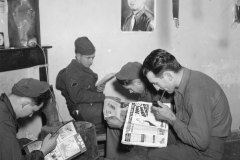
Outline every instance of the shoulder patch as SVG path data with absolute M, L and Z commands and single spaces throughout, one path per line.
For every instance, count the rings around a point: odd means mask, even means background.
M 78 86 L 78 82 L 74 79 L 71 79 L 70 82 L 71 87 L 77 87 Z

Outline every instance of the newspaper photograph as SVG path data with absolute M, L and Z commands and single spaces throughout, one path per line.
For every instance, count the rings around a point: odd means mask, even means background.
M 57 139 L 57 140 L 59 143 L 72 136 L 76 134 L 77 134 L 76 130 L 73 124 L 74 123 L 68 123 L 63 126 L 57 131 L 59 135 Z
M 57 145 L 56 147 L 52 152 L 45 156 L 45 160 L 66 160 L 70 158 L 86 151 L 86 147 L 79 133 L 78 134 L 74 125 L 73 121 L 69 122 L 71 123 L 67 123 L 63 126 L 57 131 L 55 131 L 59 133 L 59 135 L 57 139 Z
M 62 154 L 65 160 L 66 159 L 67 159 L 73 155 L 81 151 L 75 138 L 76 137 L 71 137 L 61 143 L 57 146 L 60 150 L 60 151 Z
M 104 101 L 104 105 L 103 110 L 104 118 L 109 117 L 115 116 L 116 117 L 122 122 L 124 122 L 126 118 L 128 107 L 129 103 L 120 102 L 122 103 L 113 100 L 111 99 L 107 99 L 107 97 Z
M 44 157 L 44 160 L 53 160 L 54 157 L 54 160 L 64 160 L 64 159 L 61 153 L 60 154 L 60 150 L 56 147 L 55 149 Z
M 154 115 L 151 111 L 152 103 L 142 102 L 133 102 L 129 104 L 129 106 L 124 126 L 122 140 L 121 142 L 124 144 L 134 145 L 138 145 L 148 147 L 166 147 L 167 145 L 168 133 L 168 123 L 165 121 L 156 120 Z M 169 107 L 171 107 L 169 103 L 164 103 Z
M 167 141 L 166 137 L 162 136 L 151 135 L 139 134 L 126 134 L 125 137 L 125 141 L 130 142 L 135 142 L 137 146 L 138 145 L 145 146 L 147 145 L 149 147 L 160 147 L 162 144 L 162 147 L 165 147 L 166 139 Z

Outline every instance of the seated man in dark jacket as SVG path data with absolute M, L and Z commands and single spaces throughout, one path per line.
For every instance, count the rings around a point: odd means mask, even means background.
M 21 149 L 23 145 L 29 142 L 28 139 L 21 139 L 18 141 L 16 134 L 18 126 L 17 119 L 29 116 L 30 117 L 43 106 L 45 102 L 49 101 L 50 95 L 49 84 L 46 82 L 41 82 L 37 80 L 30 78 L 26 78 L 28 79 L 23 79 L 14 85 L 12 89 L 12 93 L 7 96 L 4 92 L 0 98 L 0 159 L 3 160 L 44 160 L 44 156 L 50 152 L 56 147 L 57 141 L 57 135 L 51 139 L 51 134 L 48 134 L 43 141 L 43 143 L 40 150 L 36 150 L 27 155 L 22 155 Z
M 60 71 L 57 77 L 56 84 L 56 88 L 61 91 L 62 95 L 65 97 L 70 114 L 75 120 L 80 121 L 87 121 L 92 123 L 96 125 L 103 123 L 103 102 L 105 98 L 104 92 L 105 85 L 99 86 L 95 86 L 98 79 L 98 75 L 89 68 L 92 64 L 95 57 L 95 48 L 90 40 L 86 37 L 81 37 L 75 40 L 75 52 L 76 56 L 75 57 L 68 66 Z

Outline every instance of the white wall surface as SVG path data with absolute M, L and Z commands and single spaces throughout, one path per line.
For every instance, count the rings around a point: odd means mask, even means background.
M 229 0 L 188 0 L 180 1 L 180 27 L 176 29 L 172 16 L 172 8 L 170 0 L 156 0 L 157 15 L 156 16 L 156 31 L 149 33 L 125 33 L 120 30 L 121 20 L 121 0 L 40 0 L 40 9 L 41 39 L 42 45 L 49 45 L 54 47 L 49 50 L 49 69 L 50 83 L 55 86 L 56 76 L 61 69 L 67 66 L 74 57 L 74 42 L 77 37 L 86 36 L 92 41 L 96 48 L 96 56 L 93 66 L 90 68 L 99 75 L 99 79 L 103 78 L 106 74 L 119 71 L 122 66 L 130 61 L 136 61 L 143 62 L 144 58 L 153 50 L 159 48 L 165 49 L 174 54 L 182 65 L 191 69 L 202 71 L 216 80 L 221 86 L 227 95 L 229 102 L 233 119 L 232 130 L 238 129 L 240 124 L 240 39 L 240 25 L 234 30 L 230 28 L 233 18 L 233 1 Z M 127 92 L 123 90 L 116 92 L 119 86 L 115 86 L 114 79 L 106 85 L 105 95 L 119 96 L 124 100 L 130 100 L 126 98 Z M 60 92 L 55 90 L 61 117 L 65 120 L 71 119 L 67 111 L 65 101 Z

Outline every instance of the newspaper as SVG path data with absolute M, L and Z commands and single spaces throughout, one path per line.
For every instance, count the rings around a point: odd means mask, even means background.
M 104 85 L 113 78 L 114 78 L 115 74 L 116 73 L 111 73 L 109 74 L 108 74 L 100 81 L 95 85 L 98 86 Z
M 57 145 L 55 149 L 51 152 L 47 154 L 44 158 L 44 160 L 69 160 L 86 151 L 87 150 L 82 138 L 78 132 L 77 134 L 76 128 L 74 123 L 76 122 L 72 121 L 69 121 L 69 122 L 65 124 L 61 127 L 54 133 L 53 132 L 53 137 L 55 134 L 59 134 L 57 140 Z M 26 152 L 28 154 L 34 150 L 40 150 L 43 142 L 42 140 L 35 140 L 37 141 L 33 141 L 24 146 L 24 149 Z
M 124 124 L 123 133 L 121 142 L 124 144 L 131 145 L 136 145 L 148 147 L 165 147 L 167 146 L 168 134 L 168 129 L 169 127 L 167 122 L 165 121 L 160 121 L 155 119 L 155 117 L 151 111 L 152 103 L 142 102 L 131 102 L 133 103 L 129 103 L 129 105 L 125 123 Z M 171 107 L 169 103 L 163 103 L 169 107 Z
M 114 116 L 118 118 L 121 122 L 125 122 L 125 119 L 126 117 L 129 103 L 125 102 L 119 102 L 112 100 L 114 99 L 109 99 L 107 97 L 104 101 L 104 105 L 103 110 L 104 118 Z

